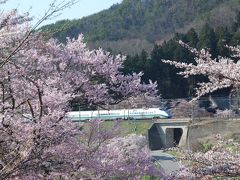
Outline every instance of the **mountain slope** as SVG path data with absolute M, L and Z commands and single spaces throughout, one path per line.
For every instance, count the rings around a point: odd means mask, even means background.
M 154 43 L 159 43 L 169 38 L 176 32 L 184 32 L 193 27 L 200 29 L 203 23 L 208 22 L 215 26 L 225 26 L 230 25 L 234 20 L 236 14 L 240 8 L 240 0 L 160 0 L 123 0 L 122 4 L 117 4 L 108 9 L 87 17 L 77 20 L 66 20 L 60 21 L 54 24 L 42 27 L 42 30 L 51 34 L 55 37 L 64 42 L 66 37 L 77 37 L 79 33 L 83 33 L 87 42 L 93 47 L 101 46 L 101 47 L 114 49 L 114 51 L 128 53 L 132 54 L 141 51 L 142 49 L 151 50 Z

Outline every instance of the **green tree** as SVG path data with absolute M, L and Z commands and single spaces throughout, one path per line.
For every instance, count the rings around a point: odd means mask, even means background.
M 228 30 L 227 27 L 221 27 L 216 29 L 217 45 L 217 49 L 218 55 L 225 57 L 230 56 L 230 52 L 228 48 L 225 46 L 228 45 L 230 43 L 231 37 L 232 36 Z
M 217 42 L 215 33 L 213 28 L 207 23 L 203 26 L 203 27 L 199 35 L 199 39 L 198 46 L 199 49 L 205 48 L 209 48 L 210 52 L 211 53 L 213 57 L 217 57 Z
M 197 45 L 199 41 L 198 35 L 195 30 L 196 29 L 192 28 L 187 32 L 186 37 L 186 41 L 187 39 L 186 43 L 190 46 L 196 48 L 197 48 Z
M 235 21 L 232 26 L 232 30 L 233 32 L 237 32 L 240 26 L 240 12 L 238 12 L 238 15 L 237 13 Z

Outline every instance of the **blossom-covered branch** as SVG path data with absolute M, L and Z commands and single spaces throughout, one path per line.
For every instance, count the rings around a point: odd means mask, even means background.
M 187 48 L 196 55 L 195 64 L 190 64 L 173 61 L 167 60 L 163 60 L 163 62 L 173 65 L 177 68 L 183 69 L 184 71 L 178 73 L 186 78 L 192 75 L 203 75 L 209 78 L 209 82 L 199 83 L 199 87 L 197 89 L 197 97 L 199 97 L 217 90 L 228 87 L 238 88 L 240 85 L 240 67 L 238 63 L 239 58 L 240 54 L 240 46 L 234 47 L 228 47 L 233 51 L 235 59 L 228 58 L 224 57 L 219 57 L 216 59 L 212 59 L 211 54 L 207 50 L 203 50 L 199 51 L 193 48 L 192 48 L 180 41 L 180 44 Z
M 181 160 L 190 171 L 188 171 L 185 175 L 188 176 L 192 173 L 192 177 L 197 178 L 201 178 L 210 179 L 218 177 L 239 177 L 240 175 L 240 152 L 239 154 L 240 148 L 240 144 L 232 139 L 227 140 L 223 139 L 220 135 L 216 135 L 216 142 L 212 147 L 211 149 L 207 150 L 207 152 L 195 152 L 184 150 L 179 149 L 175 149 L 175 151 L 179 152 L 180 155 L 181 153 Z M 180 171 L 179 176 L 184 176 Z
M 101 131 L 100 126 L 100 121 L 89 122 L 90 129 L 83 131 L 81 126 L 70 121 L 66 114 L 69 109 L 68 102 L 75 98 L 85 99 L 89 104 L 101 105 L 117 103 L 123 99 L 140 95 L 156 97 L 156 83 L 141 84 L 142 73 L 124 76 L 119 70 L 125 58 L 119 55 L 115 56 L 101 49 L 95 50 L 89 50 L 83 40 L 82 34 L 76 39 L 69 39 L 65 45 L 53 39 L 47 40 L 38 32 L 34 32 L 22 43 L 27 33 L 31 31 L 31 27 L 27 21 L 28 17 L 18 15 L 15 10 L 0 17 L 0 62 L 1 66 L 0 79 L 0 177 L 6 179 L 32 179 L 40 178 L 45 179 L 54 177 L 79 178 L 110 178 L 114 177 L 135 178 L 148 174 L 162 175 L 152 164 L 145 146 L 138 146 L 137 144 L 143 141 L 142 137 L 134 136 L 121 138 L 113 131 L 115 127 Z M 127 147 L 136 145 L 136 149 L 130 152 Z M 133 144 L 126 144 L 129 140 Z

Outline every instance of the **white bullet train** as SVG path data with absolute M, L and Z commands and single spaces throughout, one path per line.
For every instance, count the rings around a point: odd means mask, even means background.
M 171 118 L 171 115 L 165 111 L 162 110 L 158 108 L 149 108 L 147 109 L 128 109 L 108 110 L 104 110 L 84 111 L 76 111 L 68 112 L 68 117 L 73 121 L 82 121 L 99 118 L 99 119 L 106 120 L 112 120 L 121 119 L 125 120 L 130 119 L 143 120 L 147 119 L 164 118 Z

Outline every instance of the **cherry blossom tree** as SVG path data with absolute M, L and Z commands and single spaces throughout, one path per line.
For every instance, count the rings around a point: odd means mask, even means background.
M 203 75 L 209 78 L 209 82 L 199 83 L 199 87 L 197 89 L 197 98 L 206 94 L 223 88 L 230 87 L 234 89 L 238 89 L 240 84 L 240 67 L 239 63 L 240 57 L 240 47 L 229 47 L 230 50 L 232 50 L 233 54 L 232 58 L 220 57 L 213 59 L 208 51 L 204 49 L 200 51 L 190 47 L 186 44 L 180 41 L 180 44 L 187 48 L 196 55 L 195 59 L 196 63 L 192 64 L 183 63 L 174 61 L 164 60 L 164 62 L 175 66 L 184 70 L 178 74 L 180 74 L 187 78 L 192 75 Z M 213 148 L 206 152 L 193 152 L 184 150 L 180 152 L 183 154 L 182 158 L 185 162 L 189 162 L 188 166 L 189 168 L 186 174 L 189 178 L 189 174 L 196 178 L 211 179 L 215 177 L 220 177 L 224 178 L 229 177 L 240 177 L 240 156 L 239 152 L 240 148 L 239 143 L 235 142 L 231 139 L 232 140 L 224 140 L 221 136 L 217 135 L 217 143 L 213 147 Z M 180 173 L 182 178 L 184 174 Z
M 185 165 L 181 171 L 172 176 L 176 178 L 182 177 L 180 178 L 198 179 L 202 179 L 225 178 L 238 178 L 240 175 L 240 152 L 239 154 L 240 147 L 239 143 L 232 139 L 226 140 L 218 134 L 215 138 L 215 142 L 210 149 L 205 152 L 194 152 L 181 149 L 177 148 L 173 149 L 173 151 L 178 152 L 180 161 Z
M 101 130 L 101 121 L 97 120 L 89 122 L 86 128 L 73 123 L 67 118 L 67 111 L 69 111 L 68 102 L 75 98 L 83 99 L 90 103 L 98 106 L 115 104 L 123 100 L 139 95 L 156 96 L 156 83 L 141 84 L 142 73 L 124 76 L 119 70 L 122 66 L 125 57 L 120 55 L 114 56 L 101 49 L 89 50 L 83 40 L 82 34 L 76 39 L 68 39 L 65 45 L 53 39 L 47 40 L 38 32 L 32 31 L 27 16 L 20 16 L 15 10 L 8 13 L 3 13 L 0 18 L 0 69 L 0 141 L 0 179 L 50 179 L 58 177 L 69 179 L 77 179 L 86 178 L 90 179 L 109 178 L 138 178 L 144 175 L 153 175 L 162 176 L 162 173 L 154 168 L 145 144 L 141 144 L 145 138 L 134 135 L 122 139 L 115 131 L 117 127 Z
M 209 78 L 208 82 L 199 83 L 199 87 L 197 89 L 197 98 L 211 92 L 224 88 L 231 87 L 235 88 L 239 88 L 240 83 L 240 68 L 239 64 L 240 52 L 240 46 L 234 47 L 229 47 L 233 53 L 233 58 L 219 57 L 217 59 L 213 59 L 210 54 L 208 50 L 202 49 L 200 52 L 196 49 L 192 48 L 180 41 L 180 44 L 187 48 L 196 55 L 195 64 L 190 64 L 173 61 L 167 60 L 163 60 L 163 62 L 173 65 L 178 68 L 183 69 L 179 74 L 187 78 L 192 75 L 203 75 Z

